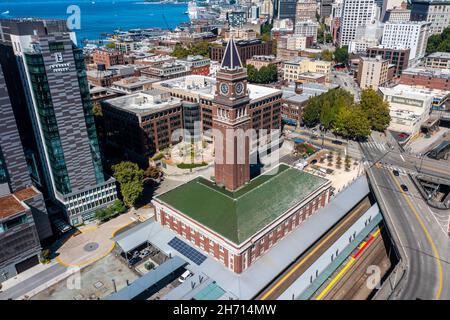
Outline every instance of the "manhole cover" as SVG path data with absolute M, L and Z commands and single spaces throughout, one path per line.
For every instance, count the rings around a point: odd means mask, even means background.
M 89 243 L 84 246 L 84 250 L 88 252 L 95 251 L 99 246 L 99 244 L 95 242 L 90 242 L 92 243 Z

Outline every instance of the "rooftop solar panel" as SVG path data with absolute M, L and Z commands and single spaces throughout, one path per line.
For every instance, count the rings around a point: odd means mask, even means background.
M 175 236 L 173 239 L 168 242 L 169 247 L 170 246 L 186 257 L 192 261 L 196 264 L 199 265 L 205 261 L 207 257 L 201 253 L 197 250 L 188 245 Z

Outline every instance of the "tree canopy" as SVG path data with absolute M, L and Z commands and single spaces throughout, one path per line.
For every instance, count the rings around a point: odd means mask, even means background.
M 127 161 L 117 164 L 113 166 L 112 165 L 113 175 L 119 184 L 120 189 L 125 205 L 129 207 L 133 206 L 141 194 L 143 190 L 143 180 L 144 172 L 137 164 Z
M 205 41 L 197 43 L 196 43 L 186 47 L 181 44 L 176 44 L 174 49 L 171 55 L 175 57 L 180 59 L 185 58 L 190 55 L 200 55 L 206 57 L 210 56 L 209 55 L 210 43 Z
M 344 47 L 336 48 L 336 49 L 334 53 L 334 58 L 336 62 L 341 63 L 347 63 L 349 58 L 348 50 L 348 46 L 342 46 Z
M 276 65 L 271 64 L 271 65 L 261 67 L 258 71 L 253 65 L 247 65 L 247 70 L 248 80 L 249 82 L 266 84 L 269 83 L 276 82 L 278 79 L 278 71 Z
M 309 127 L 321 124 L 327 130 L 331 130 L 342 137 L 349 138 L 360 138 L 367 137 L 370 133 L 372 127 L 365 110 L 359 105 L 355 105 L 353 95 L 342 89 L 335 89 L 314 97 L 310 98 L 303 112 L 303 122 Z
M 383 98 L 372 89 L 369 88 L 362 91 L 361 96 L 360 106 L 362 111 L 366 114 L 371 126 L 372 130 L 380 131 L 384 131 L 388 126 L 391 120 L 389 112 L 389 106 L 388 102 L 383 100 Z
M 450 52 L 450 27 L 448 27 L 444 29 L 442 33 L 438 34 L 432 35 L 428 38 L 427 49 L 428 50 L 426 50 L 428 54 L 436 52 Z

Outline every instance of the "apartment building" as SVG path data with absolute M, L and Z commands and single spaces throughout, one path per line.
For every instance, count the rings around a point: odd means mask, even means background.
M 384 59 L 380 56 L 376 56 L 375 58 L 365 57 L 360 57 L 360 61 L 358 67 L 357 77 L 357 81 L 361 89 L 371 88 L 377 91 L 379 86 L 384 86 L 389 80 L 389 60 Z
M 450 53 L 448 52 L 436 52 L 427 56 L 425 60 L 425 64 L 426 68 L 439 69 L 450 69 Z

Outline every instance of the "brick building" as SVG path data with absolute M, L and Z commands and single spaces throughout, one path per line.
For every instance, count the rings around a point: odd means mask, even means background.
M 101 102 L 103 114 L 105 129 L 107 133 L 106 142 L 111 145 L 127 153 L 128 157 L 145 167 L 148 163 L 148 159 L 154 155 L 154 153 L 171 145 L 171 138 L 173 131 L 182 128 L 182 107 L 181 100 L 176 98 L 171 97 L 168 93 L 157 90 L 150 90 L 108 100 Z
M 381 46 L 374 46 L 376 47 L 371 47 L 367 49 L 367 56 L 373 58 L 377 56 L 381 56 L 381 58 L 389 61 L 389 64 L 394 64 L 394 76 L 399 77 L 402 73 L 408 66 L 410 49 L 396 48 L 392 48 Z
M 272 55 L 272 42 L 270 41 L 264 42 L 259 39 L 254 39 L 252 40 L 242 40 L 236 42 L 237 49 L 242 60 L 245 61 L 249 59 L 255 55 Z M 210 56 L 212 60 L 217 61 L 222 61 L 224 54 L 225 50 L 225 46 L 224 45 L 220 46 L 212 46 L 210 49 Z
M 450 70 L 446 69 L 437 69 L 415 68 L 410 68 L 405 70 L 402 74 L 400 78 L 400 84 L 425 87 L 431 89 L 446 90 L 450 91 Z
M 249 168 L 250 164 L 249 157 L 251 141 L 248 136 L 234 139 L 238 131 L 250 129 L 252 125 L 249 113 L 250 97 L 247 88 L 246 74 L 233 40 L 229 40 L 217 78 L 212 104 L 213 110 L 212 124 L 215 129 L 215 177 L 214 181 L 199 177 L 155 197 L 152 202 L 155 207 L 156 219 L 161 225 L 168 228 L 205 253 L 215 258 L 231 271 L 241 273 L 248 268 L 261 256 L 320 208 L 325 206 L 329 201 L 331 185 L 330 181 L 283 164 L 278 165 L 265 174 L 250 180 Z M 223 155 L 231 155 L 225 162 L 220 161 Z M 238 161 L 238 154 L 243 155 Z
M 182 59 L 178 60 L 179 63 L 185 65 L 188 70 L 190 70 L 190 74 L 208 76 L 210 72 L 210 68 L 211 60 L 200 55 L 195 55 L 197 56 L 189 56 L 184 59 Z
M 99 49 L 94 51 L 92 55 L 93 63 L 98 64 L 96 65 L 103 64 L 107 68 L 112 67 L 110 66 L 124 64 L 125 62 L 123 53 L 122 53 L 117 50 L 103 49 Z

